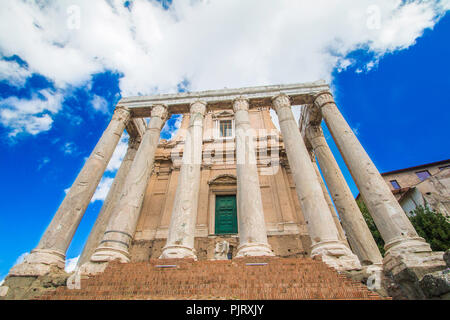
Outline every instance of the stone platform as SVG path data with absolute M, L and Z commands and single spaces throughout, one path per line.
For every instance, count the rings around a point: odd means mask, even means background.
M 130 263 L 120 263 L 115 261 L 109 264 L 104 273 L 81 280 L 80 285 L 81 289 L 68 289 L 68 287 L 60 287 L 53 291 L 37 298 L 43 300 L 122 300 L 137 299 L 141 300 L 162 299 L 211 299 L 215 300 L 222 299 L 269 299 L 273 300 L 280 299 L 300 300 L 307 299 L 342 299 L 375 300 L 384 299 L 377 294 L 368 290 L 364 285 L 348 278 L 329 267 L 321 261 L 305 258 L 254 257 L 229 260 L 203 261 L 196 261 L 185 259 L 172 259 L 168 260 L 154 259 L 146 262 Z

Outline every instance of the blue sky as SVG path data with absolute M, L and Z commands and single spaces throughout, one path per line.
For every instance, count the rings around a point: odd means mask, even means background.
M 122 96 L 312 81 L 324 79 L 330 82 L 339 107 L 377 167 L 382 172 L 450 158 L 449 120 L 450 54 L 450 16 L 446 13 L 450 7 L 448 1 L 413 2 L 389 1 L 362 1 L 359 5 L 343 0 L 337 8 L 318 1 L 316 5 L 300 1 L 294 5 L 282 0 L 275 7 L 271 1 L 258 1 L 258 10 L 253 10 L 255 3 L 230 2 L 201 1 L 185 4 L 175 1 L 113 1 L 108 4 L 98 1 L 90 5 L 83 0 L 73 9 L 70 2 L 62 1 L 43 9 L 21 1 L 3 1 L 0 5 L 0 65 L 0 195 L 0 281 L 19 257 L 35 247 L 75 178 L 107 125 L 117 102 Z M 79 255 L 126 148 L 125 134 L 110 164 L 93 201 L 89 206 L 67 253 L 69 259 Z M 332 140 L 327 139 L 356 197 L 358 192 Z M 162 139 L 169 139 L 178 126 L 181 118 L 174 114 L 162 132 Z M 68 14 L 80 12 L 79 26 L 75 16 Z M 14 23 L 20 17 L 21 24 Z

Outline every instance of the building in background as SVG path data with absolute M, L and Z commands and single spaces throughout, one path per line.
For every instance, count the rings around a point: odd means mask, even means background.
M 406 213 L 408 214 L 419 206 L 427 206 L 431 209 L 441 213 L 446 216 L 450 216 L 450 159 L 421 165 L 383 173 L 382 176 L 391 189 L 396 198 Z

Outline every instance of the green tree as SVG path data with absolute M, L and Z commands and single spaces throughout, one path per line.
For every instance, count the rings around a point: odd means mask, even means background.
M 384 247 L 384 241 L 381 236 L 381 235 L 376 226 L 373 219 L 370 214 L 364 202 L 360 199 L 359 200 L 358 198 L 357 203 L 362 214 L 368 226 L 379 249 L 383 257 L 385 252 Z
M 429 243 L 433 251 L 445 251 L 450 248 L 450 220 L 440 213 L 430 209 L 427 207 L 420 206 L 411 212 L 409 217 L 417 233 Z

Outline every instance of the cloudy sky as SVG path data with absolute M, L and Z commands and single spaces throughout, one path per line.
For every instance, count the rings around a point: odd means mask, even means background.
M 35 247 L 68 189 L 108 123 L 115 105 L 120 98 L 126 96 L 313 81 L 324 79 L 330 83 L 340 109 L 381 172 L 449 158 L 448 124 L 450 116 L 447 93 L 450 85 L 450 41 L 449 1 L 343 0 L 182 0 L 178 1 L 134 0 L 67 0 L 49 1 L 1 0 L 0 5 L 0 169 L 1 174 L 0 229 L 0 281 L 18 259 Z M 70 247 L 67 257 L 75 259 L 81 250 L 126 149 L 127 134 L 124 134 Z M 163 129 L 162 138 L 169 139 L 179 125 L 181 117 L 175 114 Z M 333 143 L 329 141 L 354 193 L 358 192 Z

